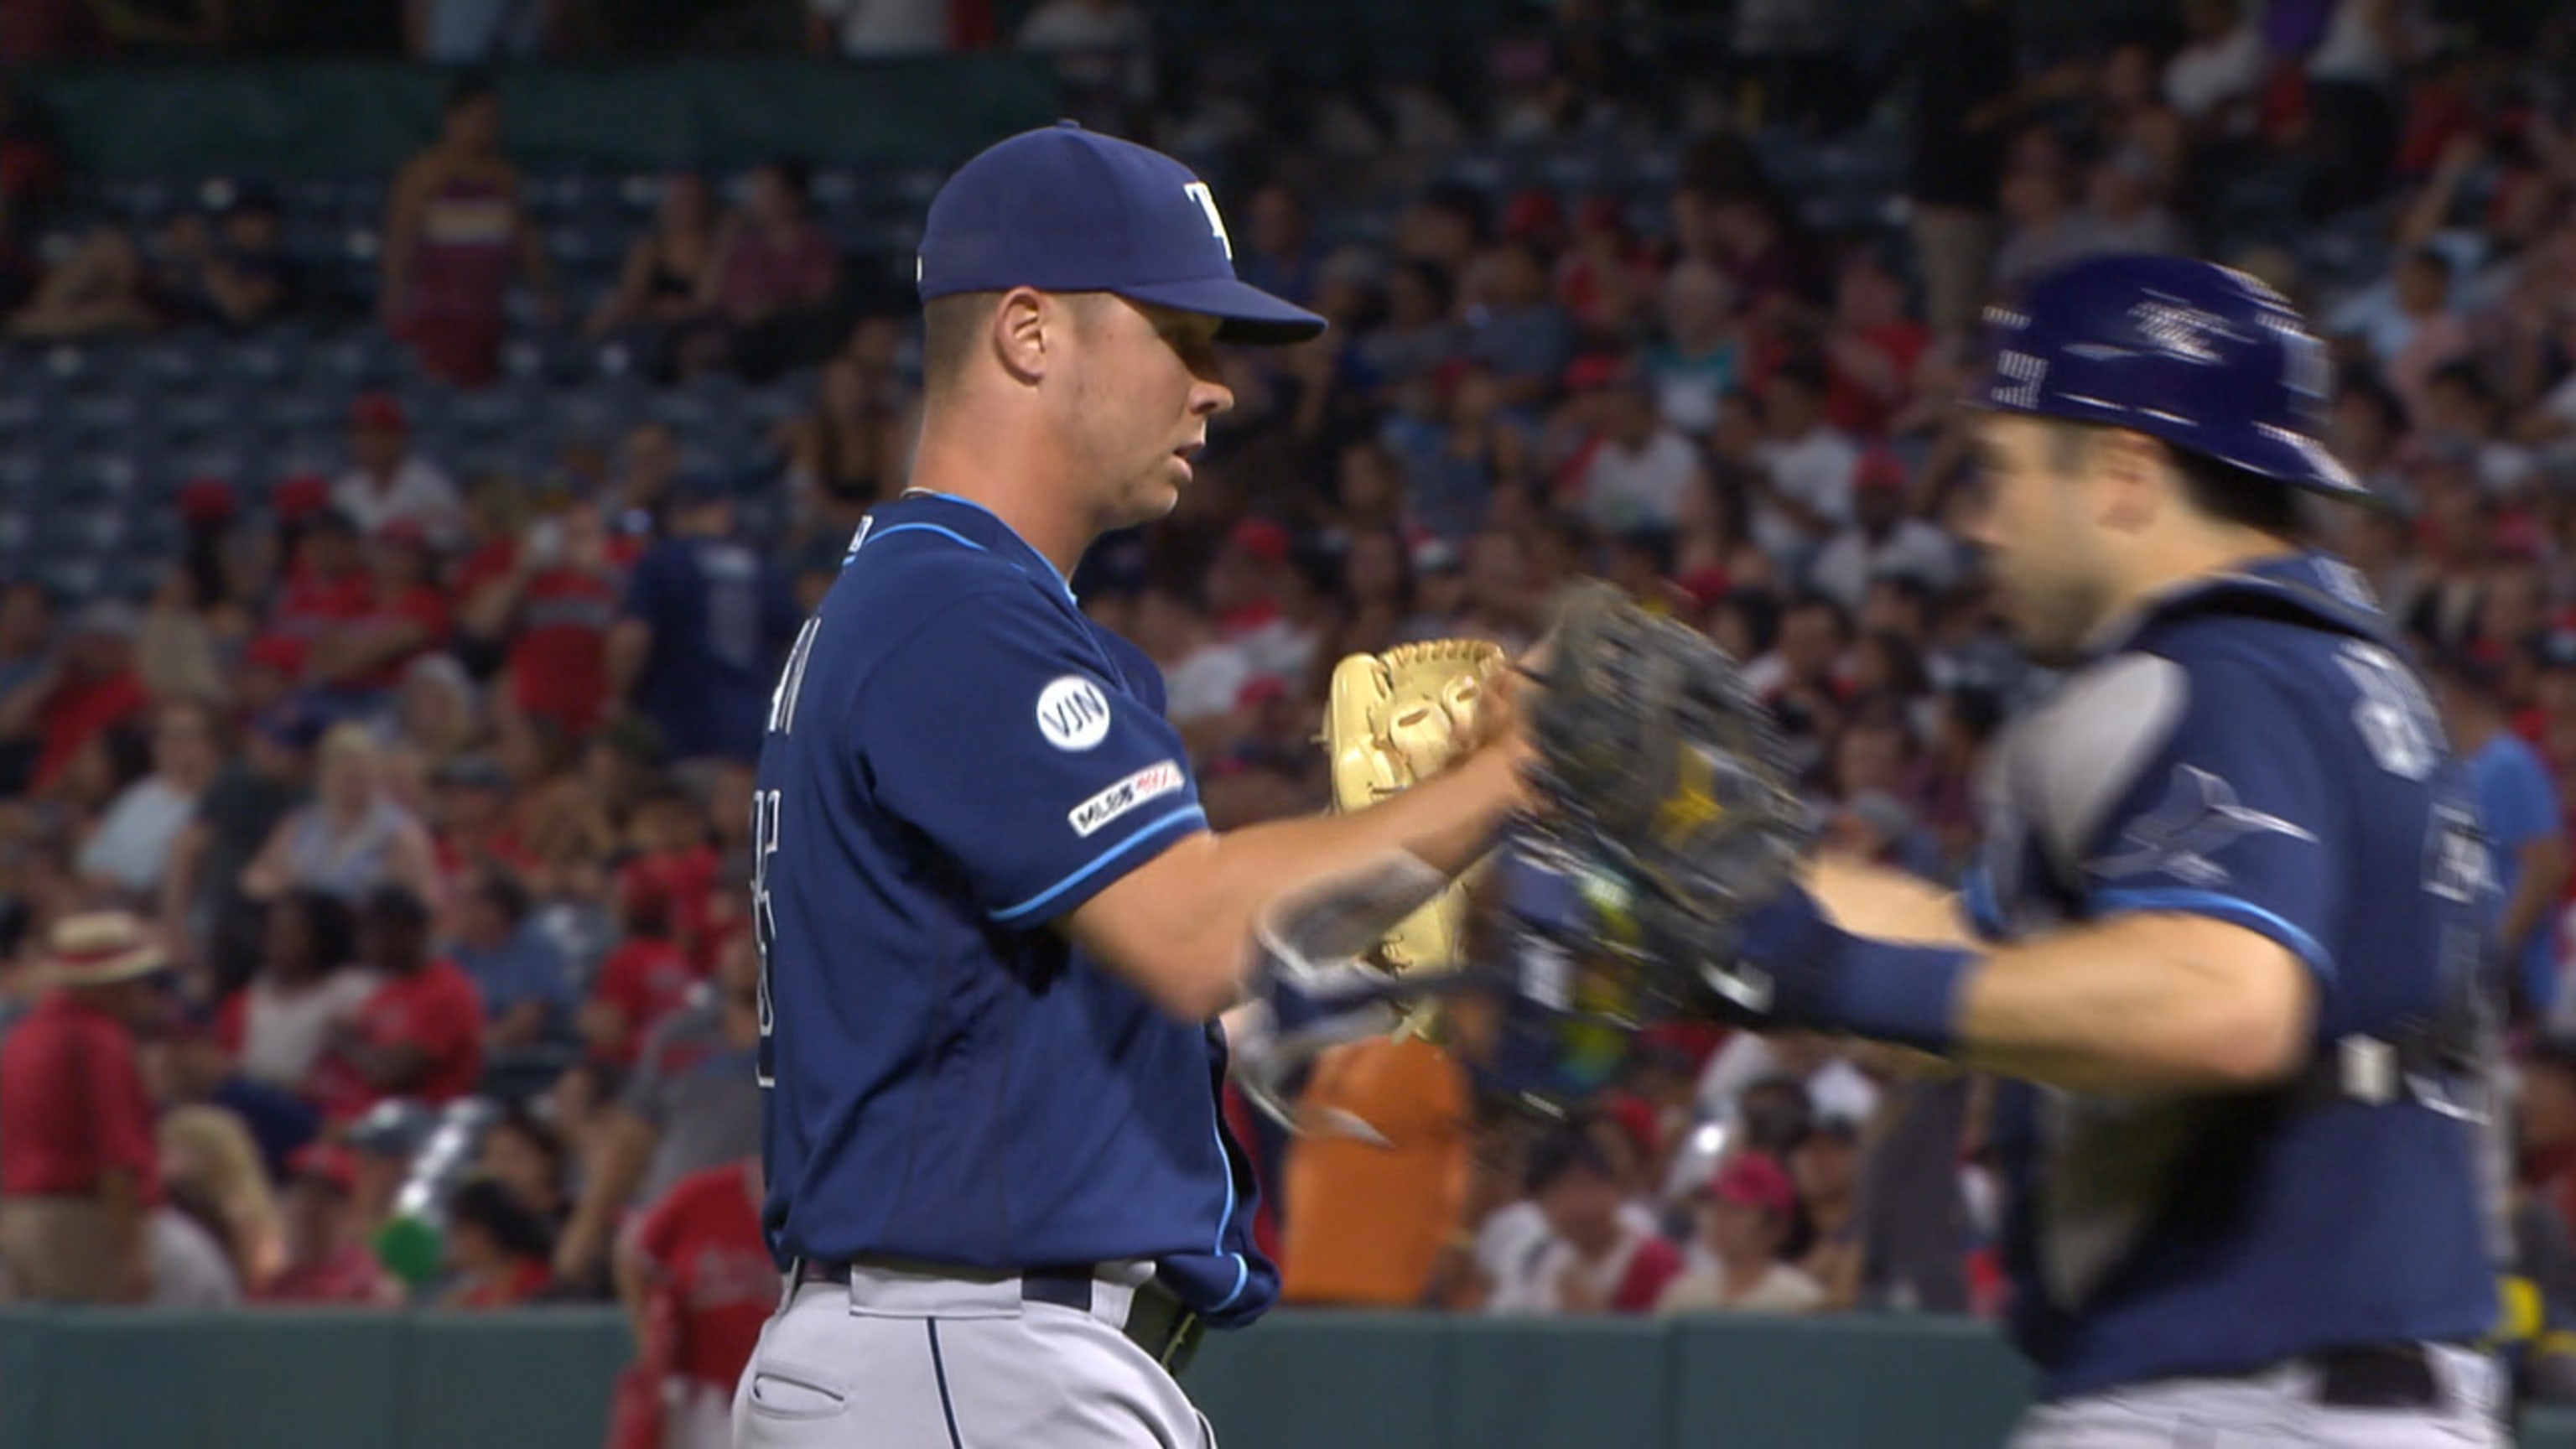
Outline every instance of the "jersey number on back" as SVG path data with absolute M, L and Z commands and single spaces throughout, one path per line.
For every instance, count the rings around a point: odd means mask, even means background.
M 2338 651 L 2337 660 L 2358 691 L 2351 718 L 2375 760 L 2382 768 L 2407 780 L 2424 780 L 2437 766 L 2442 737 L 2434 711 L 2419 682 L 2385 647 L 2354 641 Z
M 785 734 L 790 732 L 812 646 L 820 624 L 819 615 L 807 619 L 799 630 L 774 690 L 766 728 L 770 733 Z
M 772 1047 L 774 1013 L 771 983 L 771 954 L 775 925 L 768 874 L 778 845 L 781 792 L 776 789 L 754 790 L 751 843 L 754 852 L 752 876 L 752 922 L 759 959 L 757 994 L 758 1040 L 756 1078 L 762 1088 L 774 1086 Z

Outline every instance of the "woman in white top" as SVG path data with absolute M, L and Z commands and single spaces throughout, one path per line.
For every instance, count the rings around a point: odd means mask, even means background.
M 243 894 L 256 901 L 272 901 L 292 888 L 313 888 L 354 903 L 380 883 L 402 883 L 424 902 L 437 903 L 444 898 L 431 840 L 421 820 L 394 798 L 386 783 L 382 750 L 368 727 L 352 722 L 333 727 L 320 744 L 316 798 L 281 821 L 242 876 Z
M 197 701 L 181 699 L 164 704 L 158 713 L 151 742 L 152 773 L 117 794 L 79 849 L 79 873 L 87 880 L 104 883 L 140 902 L 160 884 L 175 842 L 219 772 L 222 756 L 213 712 Z
M 353 1015 L 382 981 L 378 972 L 350 964 L 354 955 L 354 918 L 351 909 L 337 897 L 314 890 L 296 890 L 269 904 L 265 956 L 258 974 L 225 1005 L 218 1030 L 238 1074 L 263 1085 L 294 1092 L 302 1087 L 333 1023 Z

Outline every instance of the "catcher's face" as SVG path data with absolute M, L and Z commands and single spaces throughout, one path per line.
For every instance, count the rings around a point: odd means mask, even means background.
M 1208 419 L 1232 407 L 1233 393 L 1220 381 L 1215 342 L 1219 319 L 1095 294 L 1079 315 L 1076 365 L 1064 425 L 1078 465 L 1075 476 L 1087 480 L 1102 530 L 1125 527 L 1168 515 L 1193 476 L 1191 458 L 1205 446 Z
M 1981 499 L 1971 513 L 1970 538 L 1984 551 L 1998 611 L 2022 648 L 2043 665 L 2072 662 L 2109 609 L 2111 596 L 2104 532 L 2092 485 L 2080 467 L 2068 468 L 2064 442 L 2049 423 L 2028 417 L 1988 414 L 1975 420 Z

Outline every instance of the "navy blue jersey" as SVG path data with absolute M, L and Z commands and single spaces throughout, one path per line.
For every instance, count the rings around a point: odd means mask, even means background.
M 756 796 L 756 918 L 762 942 L 767 1234 L 779 1261 L 885 1255 L 1000 1271 L 1140 1258 L 1219 1327 L 1250 1320 L 1276 1297 L 1277 1272 L 1251 1245 L 1252 1177 L 1219 1116 L 1225 1049 L 1216 1026 L 1174 1019 L 1068 942 L 1052 923 L 1173 844 L 1207 828 L 1181 741 L 1163 717 L 1163 683 L 1149 659 L 1084 616 L 1056 570 L 987 510 L 949 497 L 914 497 L 878 508 L 863 527 L 838 580 L 798 636 L 771 704 Z
M 623 612 L 652 628 L 651 657 L 635 689 L 635 707 L 663 733 L 668 752 L 675 758 L 718 756 L 751 762 L 761 747 L 762 722 L 781 655 L 798 626 L 793 595 L 783 575 L 751 548 L 728 540 L 694 537 L 659 542 L 638 560 L 628 586 Z
M 2167 598 L 1999 741 L 1986 795 L 1988 841 L 1966 895 L 1981 930 L 2003 939 L 2136 911 L 2185 912 L 2226 921 L 2276 940 L 2311 972 L 2317 995 L 2316 1050 L 2324 1059 L 2437 1012 L 2460 982 L 2479 975 L 2492 882 L 2467 783 L 2422 688 L 2377 624 L 2356 577 L 2333 561 L 2301 555 Z M 2010 1083 L 1998 1095 L 1994 1136 L 2011 1190 L 2004 1258 L 2013 1280 L 2013 1329 L 2055 1396 L 2170 1375 L 2239 1373 L 2334 1344 L 2475 1339 L 2497 1320 L 2483 1097 L 2473 1082 L 2417 1081 L 2393 1100 L 2295 1101 L 2291 1093 L 2101 1097 Z

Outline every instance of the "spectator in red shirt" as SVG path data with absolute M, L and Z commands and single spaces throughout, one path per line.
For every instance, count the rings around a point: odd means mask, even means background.
M 454 1277 L 437 1301 L 441 1308 L 471 1310 L 506 1308 L 527 1301 L 545 1290 L 551 1280 L 552 1236 L 541 1218 L 498 1179 L 479 1176 L 459 1186 L 448 1205 L 447 1265 Z
M 300 680 L 317 638 L 367 613 L 373 591 L 362 548 L 364 534 L 352 515 L 327 506 L 314 515 L 297 542 L 284 579 L 270 609 L 263 644 L 281 640 L 292 647 L 291 655 L 282 660 Z
M 311 681 L 344 696 L 372 697 L 400 686 L 404 669 L 413 659 L 445 645 L 449 630 L 448 601 L 433 579 L 428 539 L 418 524 L 400 518 L 378 529 L 366 553 L 368 588 L 362 610 L 325 626 L 312 645 L 307 671 Z
M 52 988 L 0 1045 L 0 1273 L 17 1299 L 58 1303 L 142 1302 L 152 1291 L 150 1217 L 162 1199 L 153 1105 L 136 1057 L 135 1033 L 160 1007 L 165 954 L 129 912 L 103 912 L 66 917 L 53 930 L 44 969 Z
M 581 502 L 533 530 L 506 570 L 479 581 L 469 593 L 459 619 L 466 631 L 487 641 L 507 640 L 502 696 L 521 714 L 551 722 L 569 738 L 586 735 L 600 722 L 607 700 L 606 644 L 623 594 L 623 572 L 611 559 L 607 519 L 597 503 Z
M 601 962 L 590 998 L 578 1012 L 578 1024 L 592 1060 L 617 1067 L 632 1065 L 639 1044 L 654 1027 L 685 1004 L 699 976 L 673 937 L 674 900 L 631 866 L 623 877 L 619 895 L 620 941 Z
M 346 1148 L 318 1142 L 299 1150 L 289 1162 L 283 1200 L 286 1234 L 286 1264 L 258 1295 L 256 1301 L 283 1304 L 395 1307 L 403 1302 L 401 1289 L 367 1245 L 365 1227 L 353 1210 L 357 1173 Z
M 768 1251 L 761 1224 L 762 1186 L 757 1158 L 729 1163 L 682 1178 L 645 1218 L 619 1257 L 618 1288 L 641 1343 L 649 1339 L 652 1296 L 666 1295 L 675 1309 L 666 1392 L 672 1410 L 663 1441 L 667 1449 L 726 1449 L 731 1444 L 730 1409 L 735 1389 L 780 1294 L 779 1276 Z
M 1858 439 L 1883 435 L 1890 418 L 1911 399 L 1915 372 L 1931 341 L 1927 329 L 1904 313 L 1904 284 L 1876 255 L 1864 249 L 1846 260 L 1838 281 L 1833 318 L 1825 337 L 1827 383 L 1825 411 L 1829 425 Z
M 757 381 L 795 363 L 815 359 L 830 348 L 835 330 L 828 310 L 840 285 L 838 256 L 829 236 L 809 217 L 807 180 L 801 168 L 775 162 L 751 173 L 746 204 L 726 219 L 718 234 L 714 259 L 701 275 L 699 301 L 719 314 L 727 330 L 716 336 L 730 365 Z M 704 345 L 694 338 L 683 356 L 682 367 L 695 369 L 709 361 Z
M 361 1115 L 381 1101 L 408 1097 L 436 1107 L 472 1093 L 483 1073 L 483 1007 L 472 978 L 451 962 L 430 956 L 431 912 L 419 896 L 401 885 L 377 886 L 359 914 L 358 947 L 362 961 L 387 978 L 349 1020 L 335 1022 L 326 1032 L 324 1051 L 316 1066 L 311 1092 L 331 1120 L 346 1121 Z
M 1549 1236 L 1526 1280 L 1527 1297 L 1499 1292 L 1486 1307 L 1493 1313 L 1646 1313 L 1655 1307 L 1666 1286 L 1684 1271 L 1684 1258 L 1672 1243 L 1641 1228 L 1625 1210 L 1627 1200 L 1614 1163 L 1586 1123 L 1568 1123 L 1533 1150 L 1527 1175 L 1529 1193 L 1544 1217 Z
M 133 666 L 133 645 L 140 621 L 136 611 L 126 604 L 103 600 L 88 606 L 74 619 L 58 655 L 0 702 L 0 739 L 34 736 L 39 748 L 28 785 L 31 792 L 44 793 L 55 787 L 73 762 L 100 734 L 141 714 L 150 700 Z

